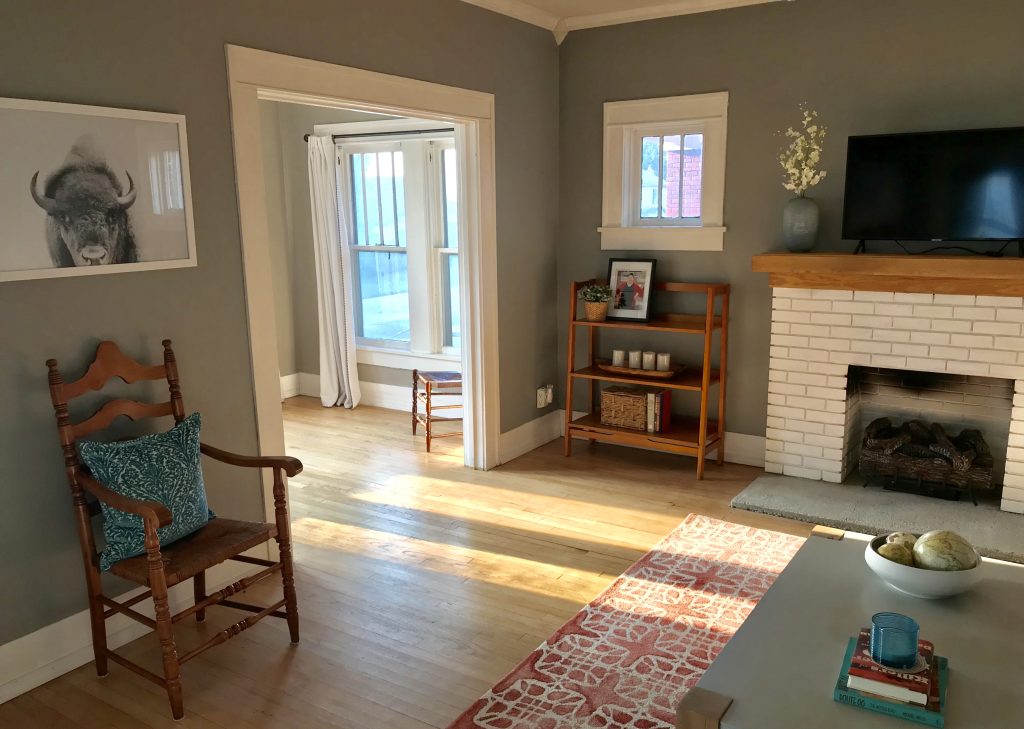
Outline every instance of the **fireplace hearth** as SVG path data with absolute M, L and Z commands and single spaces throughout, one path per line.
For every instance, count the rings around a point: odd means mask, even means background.
M 992 488 L 994 459 L 980 430 L 969 428 L 952 437 L 948 436 L 943 427 L 937 423 L 928 424 L 920 420 L 910 420 L 896 427 L 888 416 L 873 420 L 866 428 L 860 450 L 859 467 L 861 474 L 869 479 L 882 480 L 886 488 L 957 500 L 965 490 L 977 506 L 976 489 L 987 490 Z

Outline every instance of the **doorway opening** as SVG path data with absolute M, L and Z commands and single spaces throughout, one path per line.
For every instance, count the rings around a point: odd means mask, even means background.
M 494 95 L 228 45 L 227 54 L 248 319 L 258 435 L 261 453 L 281 452 L 284 448 L 284 426 L 280 403 L 281 387 L 273 291 L 273 265 L 269 240 L 260 101 L 270 101 L 372 114 L 450 125 L 455 137 L 459 220 L 457 264 L 449 263 L 458 279 L 457 329 L 466 404 L 464 410 L 464 464 L 482 470 L 498 464 L 498 383 L 496 222 L 494 168 Z M 443 317 L 431 335 L 454 341 L 455 331 L 445 329 Z M 270 484 L 264 481 L 264 502 L 271 508 Z M 365 252 L 399 255 L 397 250 Z M 436 253 L 437 257 L 451 258 L 452 253 Z

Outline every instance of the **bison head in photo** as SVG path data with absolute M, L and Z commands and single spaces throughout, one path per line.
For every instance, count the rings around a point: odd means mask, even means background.
M 56 267 L 87 266 L 138 262 L 138 255 L 128 213 L 137 196 L 132 176 L 125 171 L 128 187 L 126 193 L 115 174 L 87 137 L 76 142 L 62 165 L 48 177 L 41 195 L 38 186 L 39 171 L 32 176 L 30 188 L 33 199 L 47 214 L 47 239 L 50 255 Z

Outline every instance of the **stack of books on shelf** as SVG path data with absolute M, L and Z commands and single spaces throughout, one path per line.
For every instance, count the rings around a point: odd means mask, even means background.
M 671 426 L 671 389 L 655 389 L 647 391 L 647 408 L 646 412 L 647 432 L 658 433 L 667 432 Z
M 935 655 L 933 643 L 920 639 L 918 647 L 920 669 L 903 671 L 880 665 L 871 659 L 870 642 L 870 629 L 861 629 L 859 636 L 849 638 L 843 664 L 834 692 L 834 698 L 837 702 L 942 729 L 944 722 L 946 695 L 948 680 L 948 663 L 946 658 Z

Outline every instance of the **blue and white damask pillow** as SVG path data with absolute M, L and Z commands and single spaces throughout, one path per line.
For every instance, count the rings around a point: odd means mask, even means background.
M 133 499 L 159 502 L 168 507 L 173 517 L 172 523 L 157 530 L 161 545 L 166 545 L 198 530 L 214 516 L 208 507 L 200 461 L 200 414 L 193 413 L 164 433 L 143 436 L 129 441 L 106 443 L 83 441 L 78 444 L 79 454 L 94 478 L 111 490 Z M 103 528 L 106 544 L 101 555 L 100 566 L 104 572 L 116 561 L 145 553 L 143 517 L 124 512 L 100 502 L 103 514 Z

